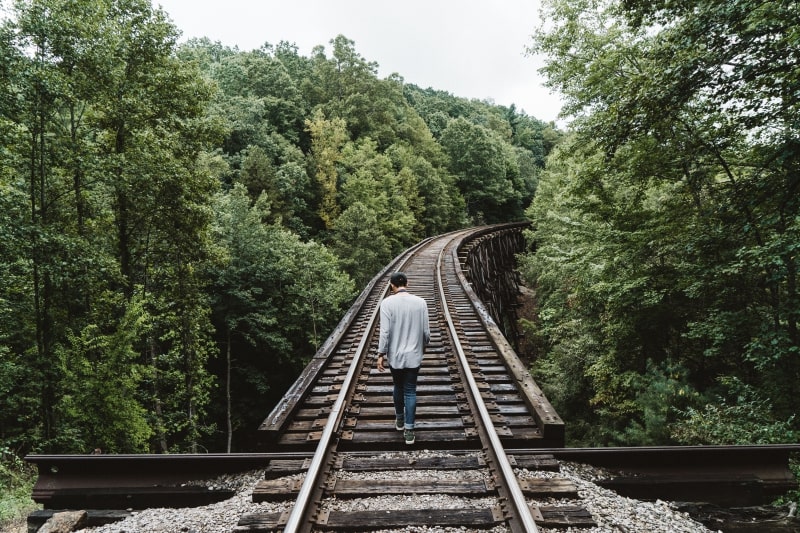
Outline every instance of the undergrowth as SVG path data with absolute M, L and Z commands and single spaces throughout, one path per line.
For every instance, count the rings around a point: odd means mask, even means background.
M 777 505 L 791 504 L 792 503 L 800 505 L 800 488 L 791 491 L 779 498 L 775 503 Z M 794 475 L 796 480 L 800 481 L 800 453 L 795 454 L 791 454 L 789 465 L 790 469 Z
M 0 447 L 0 531 L 8 531 L 12 524 L 24 523 L 26 516 L 38 507 L 31 498 L 32 489 L 36 479 L 36 468 L 26 463 L 19 457 L 7 448 Z

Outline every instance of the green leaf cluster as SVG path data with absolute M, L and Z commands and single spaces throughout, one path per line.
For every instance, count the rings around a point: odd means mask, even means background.
M 552 383 L 548 391 L 564 419 L 576 422 L 569 435 L 578 442 L 594 444 L 668 444 L 674 442 L 761 442 L 795 438 L 800 376 L 800 301 L 797 263 L 800 169 L 797 90 L 800 86 L 795 5 L 791 2 L 653 2 L 598 0 L 575 2 L 548 0 L 543 6 L 547 25 L 538 30 L 530 50 L 547 55 L 547 82 L 567 98 L 566 114 L 574 118 L 572 135 L 551 155 L 528 213 L 536 226 L 530 237 L 537 250 L 523 259 L 525 277 L 537 292 L 539 312 L 533 326 L 541 359 L 536 371 L 542 381 Z M 737 380 L 752 396 L 737 395 L 720 385 Z M 715 417 L 706 434 L 698 430 Z
M 200 38 L 178 45 L 179 29 L 150 0 L 17 0 L 0 23 L 0 393 L 0 444 L 20 453 L 189 452 L 248 449 L 259 423 L 322 343 L 360 287 L 401 250 L 423 238 L 471 223 L 521 219 L 534 194 L 545 159 L 562 135 L 555 128 L 517 110 L 406 84 L 398 74 L 379 80 L 376 63 L 360 57 L 353 42 L 339 35 L 304 58 L 286 41 L 245 52 Z
M 785 420 L 776 420 L 773 407 L 769 401 L 761 396 L 757 390 L 734 377 L 720 378 L 722 388 L 721 395 L 712 403 L 707 403 L 701 408 L 689 407 L 684 411 L 678 411 L 685 420 L 675 426 L 673 437 L 682 444 L 691 445 L 713 444 L 722 445 L 753 444 L 776 444 L 796 442 L 798 437 L 793 415 Z
M 11 450 L 0 446 L 0 485 L 3 489 L 0 493 L 0 527 L 4 530 L 13 530 L 10 528 L 23 524 L 27 515 L 36 509 L 36 505 L 30 497 L 36 477 L 35 468 L 25 463 Z

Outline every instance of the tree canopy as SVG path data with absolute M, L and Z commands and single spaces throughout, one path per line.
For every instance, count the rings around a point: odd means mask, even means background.
M 538 374 L 544 383 L 570 384 L 550 391 L 563 418 L 574 421 L 572 439 L 594 444 L 738 443 L 792 441 L 796 438 L 800 352 L 797 253 L 800 234 L 798 94 L 800 78 L 796 4 L 789 2 L 640 2 L 636 0 L 548 0 L 544 3 L 547 25 L 536 34 L 530 50 L 546 54 L 548 83 L 566 97 L 565 113 L 574 118 L 572 136 L 551 156 L 528 214 L 534 220 L 536 251 L 525 258 L 525 273 L 538 294 Z M 768 432 L 747 431 L 756 419 Z
M 0 302 L 0 448 L 19 452 L 165 452 L 245 449 L 258 423 L 315 352 L 363 284 L 401 250 L 423 238 L 469 224 L 523 218 L 546 157 L 561 134 L 554 126 L 508 108 L 407 84 L 400 76 L 378 79 L 376 62 L 360 57 L 354 42 L 339 34 L 304 58 L 293 44 L 282 42 L 246 52 L 201 38 L 178 45 L 179 30 L 148 0 L 17 0 L 0 26 Z M 481 142 L 481 153 L 470 154 L 469 139 Z

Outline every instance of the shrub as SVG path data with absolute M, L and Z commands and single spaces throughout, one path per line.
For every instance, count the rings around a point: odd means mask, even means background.
M 7 531 L 10 524 L 23 520 L 28 514 L 35 509 L 36 505 L 31 498 L 32 489 L 36 478 L 36 469 L 28 464 L 7 448 L 0 446 L 0 530 Z
M 701 409 L 689 408 L 679 413 L 684 419 L 672 425 L 671 430 L 672 437 L 681 444 L 690 445 L 727 445 L 797 443 L 798 432 L 792 429 L 793 423 L 793 416 L 784 421 L 774 419 L 771 403 L 760 395 L 754 388 L 733 377 L 723 377 L 718 380 L 725 390 L 716 403 L 708 403 Z

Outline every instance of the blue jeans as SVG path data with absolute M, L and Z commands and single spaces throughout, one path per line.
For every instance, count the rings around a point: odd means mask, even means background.
M 393 380 L 393 399 L 395 411 L 397 417 L 404 417 L 404 425 L 405 429 L 414 429 L 415 425 L 416 397 L 416 393 L 417 379 L 420 367 L 414 368 L 390 368 Z

